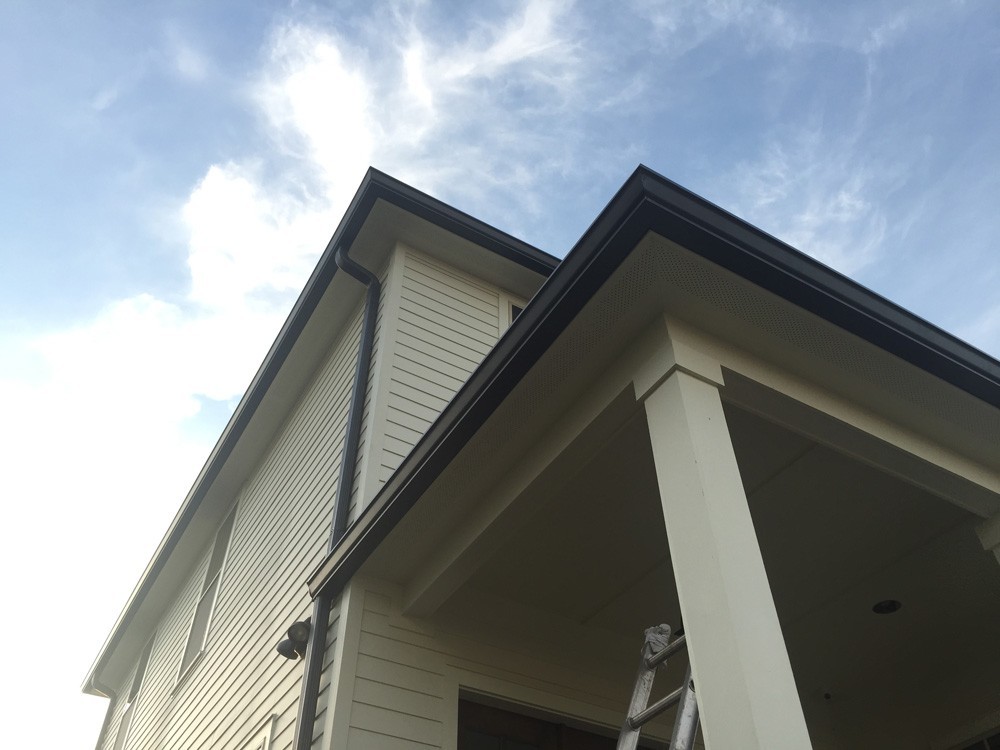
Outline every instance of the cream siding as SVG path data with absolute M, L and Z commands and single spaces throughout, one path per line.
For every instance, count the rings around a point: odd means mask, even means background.
M 95 750 L 110 750 L 114 747 L 120 727 L 121 720 L 126 708 L 126 703 L 129 689 L 135 674 L 136 665 L 128 674 L 122 684 L 118 687 L 116 699 L 111 707 L 111 713 L 108 719 L 107 729 L 103 741 Z M 140 708 L 137 703 L 136 709 Z
M 329 709 L 329 703 L 331 691 L 331 681 L 337 646 L 337 641 L 340 624 L 340 607 L 337 603 L 331 610 L 328 623 L 326 643 L 316 711 L 312 747 L 318 749 L 323 746 L 323 738 L 326 713 Z M 292 738 L 290 734 L 288 740 L 283 740 L 281 745 L 272 743 L 272 747 L 290 747 Z
M 326 551 L 362 321 L 360 306 L 239 494 L 236 518 L 205 649 L 178 683 L 178 668 L 211 550 L 206 549 L 187 583 L 162 619 L 126 747 L 177 750 L 190 747 L 239 748 L 254 739 L 273 715 L 271 748 L 291 748 L 302 672 L 301 664 L 282 659 L 273 651 L 288 625 L 311 612 L 302 577 L 317 565 Z M 383 283 L 349 521 L 357 517 L 359 496 L 369 502 L 498 339 L 504 295 L 498 288 L 409 248 L 397 247 L 382 274 Z M 436 747 L 442 744 L 441 704 L 445 697 L 425 688 L 434 675 L 418 675 L 420 668 L 401 663 L 395 667 L 371 653 L 373 633 L 364 634 L 364 652 L 356 649 L 361 633 L 355 633 L 350 661 L 348 692 L 336 699 L 354 719 L 336 732 L 358 746 L 393 747 L 396 740 Z M 331 679 L 338 638 L 346 629 L 337 605 L 331 614 L 313 747 L 329 747 L 332 739 L 322 735 L 331 728 Z M 104 748 L 112 748 L 123 704 L 114 707 Z M 389 682 L 364 675 L 388 675 Z M 360 675 L 355 694 L 354 667 Z M 354 622 L 361 623 L 360 604 Z
M 390 476 L 458 390 L 495 344 L 499 337 L 501 289 L 410 248 L 399 247 L 395 255 L 388 304 L 392 305 L 394 327 L 388 333 L 384 352 L 387 362 L 380 370 L 378 381 L 384 410 L 380 424 L 381 445 L 376 447 L 378 465 L 373 469 L 372 489 L 365 495 L 370 499 Z
M 142 688 L 137 698 L 136 712 L 126 748 L 140 748 L 155 747 L 163 723 L 165 710 L 176 682 L 181 658 L 196 605 L 201 592 L 201 588 L 211 549 L 206 549 L 195 570 L 173 605 L 161 622 L 156 637 Z
M 312 607 L 303 581 L 304 573 L 319 563 L 327 547 L 351 385 L 353 381 L 361 323 L 359 311 L 314 377 L 261 462 L 241 490 L 235 524 L 205 650 L 178 683 L 176 674 L 208 560 L 209 548 L 161 622 L 129 737 L 128 748 L 184 749 L 193 747 L 242 748 L 274 714 L 272 749 L 291 748 L 303 665 L 277 656 L 273 649 L 293 620 L 307 618 Z M 319 747 L 330 679 L 326 668 L 321 684 L 315 745 Z M 331 613 L 326 665 L 333 659 L 338 623 L 338 608 Z M 112 747 L 116 726 L 111 727 L 105 747 Z M 121 718 L 117 710 L 111 720 Z
M 531 620 L 537 629 L 536 637 L 504 633 L 505 623 L 482 627 L 473 622 L 436 621 L 432 623 L 403 616 L 398 605 L 398 590 L 375 580 L 362 583 L 363 611 L 359 626 L 357 666 L 353 680 L 348 750 L 365 750 L 377 748 L 455 748 L 457 733 L 457 707 L 460 693 L 485 694 L 514 703 L 522 703 L 594 723 L 610 725 L 620 719 L 620 711 L 629 699 L 622 691 L 629 683 L 633 662 L 616 663 L 609 674 L 597 645 L 607 636 L 603 631 L 587 633 L 580 626 Z M 661 725 L 649 736 L 662 736 L 669 730 Z M 543 642 L 550 636 L 557 645 L 551 649 Z

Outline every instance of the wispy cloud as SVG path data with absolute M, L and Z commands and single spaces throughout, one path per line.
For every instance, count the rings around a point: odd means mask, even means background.
M 909 15 L 903 12 L 899 12 L 886 20 L 869 29 L 867 36 L 861 41 L 861 51 L 865 54 L 870 55 L 878 53 L 898 39 L 906 30 L 910 21 Z
M 771 140 L 758 158 L 740 163 L 722 188 L 724 203 L 749 220 L 804 252 L 844 273 L 854 274 L 877 259 L 887 228 L 887 222 L 876 196 L 880 182 L 876 166 L 866 159 L 853 142 L 811 128 L 781 140 Z
M 103 87 L 90 101 L 90 106 L 94 111 L 99 113 L 105 111 L 117 101 L 121 95 L 121 86 L 116 84 Z
M 201 82 L 205 80 L 211 71 L 211 62 L 209 56 L 199 49 L 192 35 L 173 24 L 168 24 L 165 29 L 165 49 L 168 62 L 173 72 L 183 78 L 193 82 Z
M 86 554 L 108 569 L 101 588 L 124 597 L 220 429 L 199 421 L 205 401 L 232 403 L 241 394 L 369 164 L 375 163 L 431 191 L 464 173 L 463 190 L 486 201 L 492 190 L 523 191 L 522 201 L 529 202 L 536 177 L 559 151 L 560 133 L 528 133 L 527 119 L 552 117 L 564 107 L 580 69 L 564 3 L 528 0 L 506 16 L 447 41 L 423 30 L 418 6 L 403 6 L 396 27 L 381 29 L 385 54 L 376 61 L 332 29 L 290 23 L 274 29 L 249 93 L 269 149 L 231 153 L 229 159 L 208 166 L 183 199 L 171 230 L 182 238 L 190 283 L 168 297 L 141 292 L 109 302 L 94 316 L 62 330 L 5 340 L 6 361 L 0 362 L 0 413 L 5 414 L 0 451 L 6 458 L 5 487 L 18 501 L 6 537 L 20 526 L 37 526 L 49 501 L 66 510 L 67 523 L 109 528 L 141 514 L 145 532 L 116 537 L 114 554 L 107 545 L 78 539 L 74 555 Z M 166 60 L 178 75 L 197 81 L 210 73 L 212 63 L 176 30 L 166 33 Z M 113 84 L 98 92 L 90 103 L 97 111 L 113 106 L 123 88 Z M 5 544 L 0 559 L 9 570 L 18 566 L 14 544 Z M 506 88 L 518 89 L 523 112 L 496 95 Z M 78 635 L 89 644 L 100 643 L 102 623 Z M 85 581 L 69 586 L 81 595 L 74 608 L 85 608 Z M 87 665 L 60 665 L 76 678 Z M 52 471 L 52 455 L 60 456 L 60 470 Z M 7 366 L 16 357 L 32 366 Z M 88 518 L 100 507 L 101 519 Z
M 995 163 L 996 79 L 987 63 L 998 56 L 992 0 L 971 0 L 962 7 L 939 3 L 825 5 L 756 0 L 633 0 L 613 7 L 559 0 L 510 0 L 473 6 L 410 0 L 377 0 L 336 14 L 312 4 L 277 2 L 222 30 L 177 5 L 130 17 L 149 22 L 130 47 L 109 34 L 109 47 L 129 49 L 74 77 L 86 139 L 57 153 L 60 160 L 86 170 L 98 159 L 109 176 L 165 159 L 185 162 L 156 172 L 157 187 L 128 179 L 144 209 L 101 213 L 142 225 L 143 232 L 81 226 L 79 260 L 113 253 L 87 233 L 136 250 L 122 265 L 148 264 L 148 274 L 119 273 L 132 284 L 88 317 L 49 332 L 0 330 L 0 441 L 9 522 L 0 529 L 0 563 L 8 570 L 24 569 L 23 534 L 30 528 L 75 565 L 59 567 L 67 611 L 94 611 L 95 587 L 115 602 L 57 634 L 60 650 L 12 655 L 10 672 L 41 681 L 19 688 L 25 694 L 76 693 L 76 683 L 222 426 L 223 412 L 237 400 L 370 163 L 554 252 L 563 251 L 639 160 L 659 169 L 839 270 L 885 281 L 880 290 L 992 351 L 1000 350 L 1000 312 L 988 305 L 998 280 L 992 216 L 1000 194 Z M 52 160 L 53 186 L 44 199 L 59 207 L 61 221 L 100 213 L 99 196 L 63 208 L 74 175 Z M 36 572 L 8 582 L 8 598 L 41 611 Z M 88 734 L 68 719 L 61 748 Z M 129 167 L 112 163 L 120 144 L 128 145 Z M 43 52 L 62 69 L 55 42 Z M 169 273 L 155 265 L 169 256 Z
M 648 20 L 650 35 L 655 44 L 676 56 L 684 54 L 701 45 L 709 38 L 726 31 L 738 33 L 750 47 L 771 46 L 786 48 L 808 41 L 811 35 L 806 25 L 788 6 L 755 0 L 634 0 L 634 10 Z
M 280 147 L 286 155 L 312 165 L 319 199 L 342 208 L 367 165 L 372 163 L 443 197 L 458 174 L 464 175 L 463 193 L 466 208 L 491 207 L 490 195 L 502 187 L 507 197 L 520 194 L 519 211 L 537 210 L 533 189 L 545 170 L 565 168 L 574 131 L 571 118 L 558 120 L 574 107 L 590 106 L 576 95 L 588 71 L 577 40 L 568 33 L 573 26 L 568 3 L 528 0 L 507 17 L 475 26 L 463 37 L 443 39 L 424 29 L 420 5 L 398 5 L 392 29 L 384 29 L 378 61 L 332 32 L 293 24 L 280 29 L 271 43 L 269 67 L 258 88 L 258 99 Z

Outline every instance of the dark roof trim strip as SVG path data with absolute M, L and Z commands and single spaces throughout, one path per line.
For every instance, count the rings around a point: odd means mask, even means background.
M 338 270 L 334 259 L 336 248 L 353 243 L 377 201 L 381 199 L 462 237 L 543 276 L 549 276 L 559 263 L 559 259 L 415 189 L 377 170 L 370 168 L 270 349 L 197 478 L 102 648 L 83 685 L 84 691 L 100 694 L 106 692 L 97 687 L 104 665 L 138 610 L 173 550 L 187 529 L 212 484 L 231 455 L 259 406 Z
M 334 594 L 340 590 L 504 399 L 644 235 L 649 217 L 638 217 L 648 206 L 639 171 L 632 175 L 541 288 L 423 436 L 335 548 L 306 581 L 311 595 Z
M 807 310 L 933 374 L 1000 409 L 1000 363 L 727 212 L 641 165 L 631 176 L 404 461 L 337 546 L 307 580 L 311 595 L 334 593 L 342 588 L 383 540 L 647 232 L 652 230 Z
M 656 220 L 649 228 L 666 236 L 699 255 L 731 271 L 1000 409 L 1000 362 L 777 239 L 649 170 L 641 169 L 649 201 L 659 204 Z

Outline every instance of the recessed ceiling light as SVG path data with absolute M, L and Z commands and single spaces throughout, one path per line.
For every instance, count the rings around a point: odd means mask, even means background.
M 903 605 L 897 600 L 888 599 L 876 603 L 872 608 L 873 612 L 880 615 L 885 615 L 897 612 Z

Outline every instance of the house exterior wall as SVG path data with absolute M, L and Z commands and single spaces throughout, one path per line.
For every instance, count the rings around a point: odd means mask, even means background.
M 95 750 L 109 750 L 113 748 L 121 728 L 121 722 L 127 706 L 126 696 L 136 671 L 134 666 L 120 686 L 116 686 L 116 694 L 119 696 L 110 707 L 106 731 Z
M 125 748 L 255 747 L 270 733 L 270 748 L 291 748 L 302 671 L 301 664 L 282 659 L 273 651 L 288 625 L 309 615 L 310 602 L 302 576 L 316 566 L 326 552 L 362 322 L 359 306 L 238 495 L 235 523 L 213 612 L 206 649 L 178 680 L 178 670 L 211 552 L 211 543 L 159 623 L 149 664 L 128 734 Z M 349 522 L 369 502 L 499 337 L 501 290 L 416 250 L 398 246 L 381 274 L 383 284 Z M 316 721 L 315 747 L 331 746 L 322 736 L 331 683 L 339 668 L 334 663 L 343 626 L 337 601 L 331 613 Z M 116 700 L 101 749 L 114 749 L 125 699 Z M 127 695 L 132 676 L 118 690 Z
M 616 732 L 635 666 L 634 659 L 619 658 L 622 646 L 633 656 L 639 652 L 639 642 L 609 644 L 607 632 L 521 610 L 515 605 L 485 597 L 468 600 L 433 621 L 406 617 L 401 613 L 399 590 L 386 582 L 362 578 L 352 582 L 354 614 L 348 619 L 349 639 L 356 644 L 356 666 L 341 675 L 340 693 L 349 696 L 331 722 L 338 727 L 341 739 L 323 747 L 354 750 L 393 750 L 397 748 L 437 748 L 455 750 L 457 745 L 459 695 L 481 696 L 515 706 L 520 703 L 549 710 L 558 715 Z M 669 728 L 655 722 L 644 733 L 645 737 L 668 738 Z
M 385 280 L 378 330 L 379 344 L 373 366 L 372 387 L 377 395 L 372 409 L 370 391 L 362 445 L 372 445 L 360 458 L 355 493 L 364 499 L 361 509 L 367 505 L 497 341 L 506 323 L 502 307 L 510 297 L 503 290 L 413 248 L 397 245 Z M 359 509 L 356 502 L 351 507 L 350 520 L 355 520 Z
M 103 748 L 291 748 L 303 665 L 278 658 L 273 648 L 291 622 L 307 616 L 310 603 L 302 579 L 321 561 L 329 534 L 361 327 L 361 312 L 357 309 L 234 499 L 236 519 L 205 651 L 178 681 L 178 668 L 212 549 L 208 547 L 160 621 L 127 742 L 116 735 L 126 703 L 120 698 L 111 711 Z M 432 596 L 431 619 L 404 616 L 399 589 L 382 582 L 357 576 L 334 603 L 328 628 L 313 741 L 313 748 L 456 747 L 458 701 L 463 693 L 613 727 L 620 717 L 633 678 L 635 643 L 611 643 L 613 636 L 464 589 L 451 598 Z M 500 287 L 452 267 L 431 254 L 397 244 L 384 267 L 371 375 L 368 384 L 349 523 L 357 519 L 509 325 L 511 296 Z M 905 447 L 914 457 L 939 460 L 942 467 L 965 467 L 962 456 L 936 457 L 935 446 L 854 403 L 774 367 L 763 352 L 748 353 L 711 340 L 709 350 L 728 369 L 875 436 Z M 798 324 L 789 329 L 824 356 L 830 342 Z M 729 305 L 736 296 L 703 283 L 709 275 L 692 265 L 685 273 Z M 762 317 L 760 305 L 748 304 L 731 314 Z M 644 256 L 665 264 L 670 248 Z M 783 339 L 784 320 L 776 316 L 779 344 L 797 344 Z M 124 697 L 133 678 L 129 676 L 116 689 Z M 412 590 L 406 591 L 407 611 L 413 613 Z M 761 397 L 751 389 L 743 398 Z
M 270 748 L 290 748 L 301 676 L 301 665 L 278 657 L 273 648 L 291 622 L 309 615 L 310 603 L 301 574 L 318 563 L 326 549 L 350 391 L 357 354 L 361 312 L 354 315 L 259 464 L 239 493 L 236 519 L 205 650 L 178 682 L 178 668 L 210 552 L 209 548 L 159 625 L 154 649 L 125 748 L 243 747 L 274 714 L 274 733 Z M 334 653 L 338 615 L 336 606 L 331 615 L 327 663 Z M 114 748 L 117 709 L 104 746 Z M 322 683 L 319 710 L 323 710 L 329 681 L 327 669 Z

